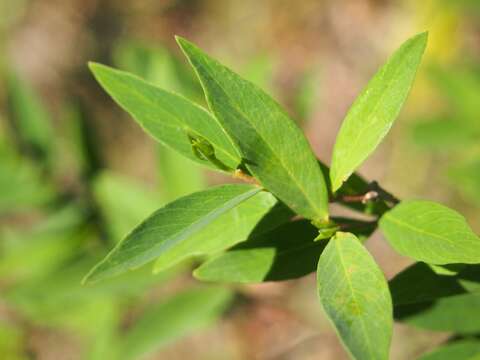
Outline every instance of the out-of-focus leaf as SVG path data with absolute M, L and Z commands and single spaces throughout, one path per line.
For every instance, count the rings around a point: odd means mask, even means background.
M 330 176 L 333 191 L 338 190 L 342 184 L 375 149 L 389 131 L 400 111 L 412 86 L 415 76 L 427 43 L 427 33 L 422 33 L 408 40 L 391 56 L 387 62 L 375 75 L 353 104 L 348 113 L 337 136 L 332 158 Z
M 131 230 L 163 203 L 160 198 L 146 187 L 122 176 L 109 172 L 102 172 L 94 179 L 93 184 L 94 193 L 97 204 L 99 204 L 102 214 L 105 219 L 112 238 L 117 242 L 127 235 Z
M 0 214 L 5 213 L 12 213 L 27 210 L 35 207 L 44 205 L 53 200 L 55 193 L 53 186 L 44 179 L 41 169 L 28 159 L 21 157 L 8 149 L 0 149 Z
M 296 212 L 304 217 L 318 221 L 328 220 L 328 196 L 324 179 L 308 142 L 301 131 L 280 106 L 261 89 L 211 58 L 196 46 L 184 39 L 177 37 L 177 41 L 195 70 L 204 89 L 206 98 L 210 108 L 226 131 L 240 150 L 244 165 L 265 187 Z
M 3 359 L 10 360 L 27 360 L 27 357 L 23 350 L 24 346 L 23 341 L 24 343 L 23 335 L 19 327 L 15 327 L 12 325 L 2 321 L 0 323 L 0 353 Z
M 319 232 L 308 220 L 287 223 L 273 230 L 258 236 L 253 236 L 246 241 L 234 247 L 225 253 L 215 256 L 204 263 L 194 271 L 194 275 L 200 280 L 206 281 L 252 283 L 267 281 L 279 281 L 297 278 L 315 271 L 321 251 L 325 246 L 325 242 L 314 242 L 313 240 Z
M 316 103 L 319 99 L 319 89 L 320 77 L 318 71 L 315 71 L 315 69 L 310 69 L 303 74 L 297 90 L 296 96 L 294 102 L 295 111 L 303 123 L 309 120 L 315 107 L 319 107 Z
M 89 229 L 83 224 L 84 214 L 77 207 L 68 207 L 54 214 L 44 222 L 30 230 L 22 231 L 5 228 L 0 231 L 0 276 L 13 281 L 19 281 L 23 279 L 37 277 L 44 275 L 72 256 L 77 253 L 81 244 L 89 233 Z
M 18 75 L 10 73 L 8 77 L 8 92 L 10 101 L 12 117 L 20 139 L 27 148 L 44 160 L 49 161 L 55 139 L 52 127 L 48 113 L 30 85 Z
M 386 280 L 382 272 L 371 256 L 361 243 L 353 234 L 339 232 L 331 239 L 320 257 L 317 274 L 317 279 L 319 298 L 325 311 L 335 327 L 342 341 L 353 358 L 366 360 L 379 359 L 385 360 L 389 358 L 389 350 L 393 328 L 392 303 Z
M 86 277 L 84 281 L 92 282 L 130 270 L 134 269 L 154 259 L 177 243 L 181 242 L 205 227 L 224 213 L 261 191 L 259 187 L 248 185 L 224 185 L 188 195 L 177 200 L 156 211 L 137 227 L 107 255 L 105 259 L 94 267 Z
M 424 354 L 417 360 L 473 360 L 475 355 L 480 355 L 480 341 L 475 339 L 467 340 L 469 339 L 452 342 L 442 346 L 426 354 Z
M 223 214 L 202 230 L 181 242 L 174 245 L 163 253 L 157 260 L 154 267 L 154 272 L 162 271 L 183 260 L 192 257 L 198 257 L 217 253 L 238 243 L 246 240 L 251 236 L 259 236 L 264 233 L 289 220 L 294 214 L 285 206 L 277 201 L 274 196 L 267 192 L 260 192 L 236 207 Z
M 478 104 L 480 101 L 480 78 L 471 70 L 466 67 L 458 67 L 455 69 L 444 69 L 437 67 L 432 67 L 430 71 L 433 81 L 438 84 L 453 106 L 457 118 L 461 119 L 464 123 L 473 126 L 478 130 Z
M 164 147 L 158 148 L 158 160 L 160 183 L 160 192 L 164 201 L 172 201 L 181 196 L 206 188 L 207 182 L 201 168 L 195 163 L 193 163 L 176 152 Z
M 268 92 L 272 91 L 272 84 L 274 64 L 273 59 L 266 54 L 261 54 L 251 59 L 248 63 L 243 66 L 241 73 L 245 78 L 258 86 L 264 90 Z
M 480 263 L 480 239 L 471 229 L 463 216 L 451 209 L 438 203 L 427 201 L 404 201 L 382 217 L 379 224 L 381 229 L 391 246 L 399 253 L 419 261 L 435 264 L 447 264 L 462 263 L 473 264 Z
M 395 316 L 398 320 L 420 328 L 436 331 L 449 331 L 464 334 L 473 334 L 480 331 L 480 312 L 473 310 L 480 308 L 480 293 L 476 292 L 441 298 L 435 301 L 399 306 L 395 306 Z
M 178 60 L 166 47 L 156 45 L 154 46 L 134 41 L 123 41 L 114 49 L 114 61 L 117 67 L 133 73 L 166 90 L 181 94 L 194 101 L 201 100 L 202 90 L 195 78 L 188 70 L 187 64 Z
M 97 80 L 119 105 L 131 115 L 150 135 L 163 144 L 179 152 L 191 160 L 217 170 L 217 166 L 195 154 L 192 148 L 192 137 L 205 139 L 212 146 L 216 157 L 227 166 L 231 168 L 236 168 L 240 161 L 237 151 L 224 131 L 213 116 L 199 106 L 180 96 L 161 89 L 133 75 L 100 64 L 90 63 L 90 67 Z
M 473 144 L 477 135 L 465 125 L 458 121 L 451 119 L 437 119 L 424 122 L 417 122 L 413 128 L 413 140 L 419 145 L 425 148 L 429 149 L 445 151 L 451 151 L 452 149 L 463 148 Z
M 191 289 L 178 294 L 157 305 L 154 305 L 147 309 L 140 319 L 128 331 L 122 342 L 122 346 L 120 354 L 120 359 L 139 359 L 169 344 L 178 339 L 213 323 L 222 313 L 230 301 L 232 294 L 227 288 L 200 288 L 198 289 Z
M 453 166 L 448 171 L 448 178 L 450 182 L 460 193 L 467 202 L 477 205 L 480 200 L 480 161 L 476 155 L 475 158 L 459 162 Z

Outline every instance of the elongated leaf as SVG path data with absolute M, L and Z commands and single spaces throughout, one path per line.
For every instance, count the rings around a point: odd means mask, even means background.
M 355 170 L 376 148 L 390 129 L 408 95 L 427 42 L 427 33 L 422 33 L 406 41 L 391 57 L 387 62 L 375 75 L 353 104 L 348 113 L 337 136 L 332 158 L 330 177 L 333 191 L 338 190 L 342 184 Z
M 226 165 L 234 169 L 241 162 L 236 150 L 230 140 L 216 120 L 205 110 L 179 95 L 165 91 L 133 75 L 100 64 L 90 63 L 90 68 L 99 82 L 118 104 L 125 110 L 155 139 L 192 160 L 215 169 L 213 164 L 196 156 L 192 149 L 190 138 L 191 135 L 204 137 L 214 148 L 216 157 Z
M 247 200 L 236 207 L 224 213 L 206 227 L 183 241 L 177 243 L 162 253 L 158 258 L 154 267 L 154 272 L 158 272 L 163 271 L 168 268 L 187 258 L 203 256 L 217 253 L 238 243 L 246 240 L 251 236 L 258 236 L 287 221 L 293 216 L 293 213 L 287 208 L 276 200 L 273 195 L 267 192 L 259 192 Z
M 480 312 L 475 310 L 480 308 L 480 293 L 467 293 L 459 295 L 441 298 L 435 301 L 419 303 L 395 307 L 395 317 L 399 320 L 420 328 L 436 331 L 449 331 L 464 334 L 473 334 L 480 331 Z
M 32 87 L 25 80 L 13 73 L 8 76 L 8 87 L 11 109 L 11 114 L 18 132 L 19 138 L 27 148 L 37 155 L 43 160 L 47 160 L 51 156 L 53 140 L 54 140 L 53 131 L 50 117 L 44 106 Z
M 139 359 L 182 337 L 210 324 L 219 317 L 226 307 L 231 298 L 231 294 L 229 290 L 224 288 L 200 288 L 198 289 L 188 290 L 176 295 L 162 303 L 149 308 L 132 328 L 127 333 L 122 346 L 121 359 Z
M 472 339 L 470 340 L 462 340 L 449 343 L 427 354 L 422 355 L 418 360 L 473 360 L 475 355 L 480 355 L 480 341 Z
M 335 327 L 349 352 L 356 359 L 388 359 L 393 324 L 392 311 L 392 304 L 386 280 L 383 274 L 371 256 L 356 237 L 352 234 L 339 232 L 331 239 L 320 257 L 317 275 L 319 297 L 325 311 Z
M 480 239 L 473 232 L 462 215 L 440 204 L 428 201 L 405 201 L 384 215 L 380 221 L 380 226 L 386 238 L 395 250 L 401 254 L 412 258 L 416 260 L 434 264 L 465 263 L 471 264 L 480 263 Z
M 313 242 L 318 230 L 308 222 L 304 220 L 285 224 L 260 236 L 253 236 L 247 241 L 236 246 L 225 253 L 214 257 L 203 264 L 195 270 L 194 275 L 200 280 L 207 281 L 249 283 L 286 280 L 300 277 L 315 271 L 319 256 L 325 246 L 325 242 Z
M 130 234 L 113 249 L 109 255 L 90 272 L 84 280 L 89 282 L 115 275 L 140 266 L 156 258 L 173 245 L 182 241 L 203 228 L 222 214 L 261 191 L 258 187 L 247 185 L 224 185 L 188 195 L 177 200 L 156 211 L 141 224 L 134 229 Z
M 203 86 L 209 107 L 240 150 L 244 163 L 250 172 L 269 190 L 299 214 L 307 218 L 322 221 L 328 218 L 327 204 L 328 200 L 326 185 L 310 146 L 300 130 L 275 101 L 255 85 L 243 79 L 232 71 L 211 58 L 194 45 L 183 39 L 177 37 L 177 41 L 194 68 Z

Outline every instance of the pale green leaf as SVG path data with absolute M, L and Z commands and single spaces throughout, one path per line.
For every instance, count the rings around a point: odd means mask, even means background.
M 203 86 L 209 107 L 240 150 L 245 166 L 263 185 L 297 213 L 307 218 L 322 221 L 328 218 L 328 199 L 326 185 L 310 146 L 301 131 L 280 106 L 261 89 L 211 58 L 196 46 L 181 38 L 177 38 L 178 43 L 194 68 Z
M 94 267 L 84 280 L 90 282 L 121 273 L 138 267 L 156 258 L 168 249 L 202 229 L 225 212 L 231 209 L 261 191 L 259 187 L 248 185 L 223 185 L 185 196 L 161 208 L 148 217 L 145 221 L 138 226 L 122 241 L 114 248 L 104 260 Z
M 372 257 L 356 237 L 352 234 L 339 232 L 331 239 L 320 257 L 317 275 L 319 298 L 326 313 L 338 332 L 342 341 L 353 358 L 363 360 L 388 359 L 393 324 L 392 303 L 386 280 L 383 274 Z
M 380 221 L 380 227 L 386 238 L 393 248 L 402 255 L 410 257 L 416 260 L 434 264 L 442 264 L 465 263 L 471 264 L 480 263 L 480 238 L 474 234 L 463 216 L 447 207 L 437 203 L 428 201 L 404 201 L 382 217 Z
M 199 106 L 180 96 L 157 87 L 131 74 L 108 67 L 100 64 L 90 63 L 90 67 L 98 81 L 119 105 L 131 115 L 150 135 L 163 144 L 179 152 L 183 155 L 192 160 L 215 169 L 214 165 L 208 161 L 202 159 L 194 154 L 189 136 L 191 135 L 204 137 L 214 148 L 216 157 L 226 165 L 234 169 L 241 162 L 236 150 L 230 140 L 216 120 L 209 113 Z
M 287 222 L 293 215 L 291 211 L 283 205 L 277 201 L 273 195 L 267 192 L 259 192 L 236 207 L 226 212 L 210 223 L 208 226 L 184 240 L 175 244 L 171 247 L 165 250 L 158 258 L 154 267 L 154 272 L 158 272 L 163 271 L 184 260 L 193 257 L 197 257 L 217 253 L 238 243 L 246 240 L 251 236 L 259 235 L 268 231 L 282 223 Z
M 333 191 L 338 190 L 342 184 L 356 169 L 376 148 L 388 132 L 399 113 L 412 86 L 415 75 L 427 43 L 427 33 L 422 33 L 406 41 L 390 58 L 387 62 L 375 75 L 353 104 L 348 113 L 337 136 L 332 158 L 330 177 Z
M 159 304 L 151 306 L 133 326 L 127 333 L 122 343 L 121 359 L 140 359 L 184 336 L 213 323 L 224 311 L 232 296 L 231 292 L 225 288 L 200 288 L 185 291 L 174 296 Z

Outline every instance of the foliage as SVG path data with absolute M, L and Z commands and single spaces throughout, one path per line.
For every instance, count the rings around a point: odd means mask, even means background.
M 190 194 L 174 201 L 156 211 L 139 225 L 96 266 L 85 279 L 87 283 L 122 273 L 158 258 L 156 270 L 165 269 L 187 257 L 203 255 L 204 262 L 193 272 L 198 280 L 231 283 L 253 283 L 297 278 L 316 271 L 320 302 L 350 355 L 356 359 L 388 359 L 394 319 L 428 329 L 477 334 L 480 321 L 467 310 L 478 307 L 478 265 L 480 261 L 480 240 L 461 215 L 443 205 L 428 201 L 399 200 L 375 182 L 368 183 L 354 172 L 375 149 L 389 131 L 409 93 L 427 42 L 427 33 L 422 33 L 406 41 L 375 75 L 353 104 L 339 132 L 333 153 L 331 170 L 316 159 L 306 139 L 287 113 L 259 87 L 238 75 L 183 38 L 177 37 L 177 41 L 193 68 L 205 93 L 208 110 L 182 97 L 126 73 L 97 64 L 90 64 L 94 75 L 115 101 L 130 113 L 141 126 L 157 140 L 197 163 L 224 172 L 251 185 L 225 185 Z M 395 277 L 389 284 L 363 243 L 378 226 L 396 251 L 419 262 Z M 329 215 L 328 201 L 371 215 L 371 221 L 355 217 L 339 218 Z M 424 358 L 436 358 L 450 351 L 469 354 L 479 345 L 473 340 L 462 346 L 453 343 Z M 430 130 L 420 130 L 419 134 L 430 134 Z M 450 131 L 441 128 L 439 134 Z

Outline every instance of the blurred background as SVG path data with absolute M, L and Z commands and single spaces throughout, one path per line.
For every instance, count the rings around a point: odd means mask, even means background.
M 303 127 L 318 157 L 328 163 L 337 131 L 352 101 L 387 56 L 409 37 L 424 30 L 430 30 L 429 46 L 410 98 L 391 134 L 360 171 L 367 179 L 376 180 L 400 198 L 425 198 L 440 201 L 464 213 L 475 230 L 480 231 L 480 145 L 477 140 L 480 132 L 480 2 L 476 0 L 301 0 L 202 0 L 0 0 L 0 359 L 347 359 L 319 305 L 313 275 L 294 281 L 224 288 L 199 284 L 191 277 L 191 261 L 153 276 L 149 267 L 94 286 L 82 287 L 79 282 L 92 265 L 148 214 L 178 196 L 229 180 L 203 170 L 151 140 L 101 89 L 87 69 L 87 62 L 92 60 L 133 72 L 159 85 L 204 104 L 201 90 L 175 43 L 174 34 L 182 35 L 272 94 Z M 447 332 L 398 324 L 395 329 L 391 359 L 413 359 L 449 337 Z M 389 279 L 410 262 L 394 254 L 377 233 L 367 243 Z

